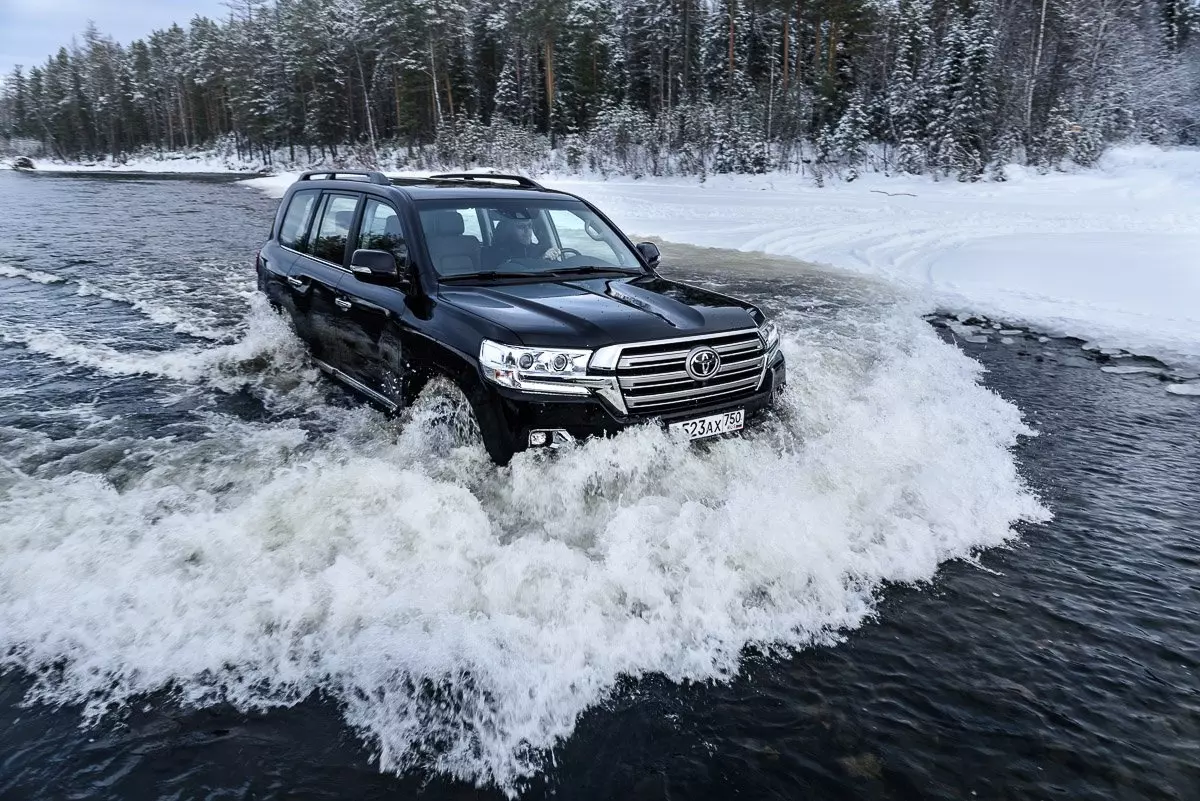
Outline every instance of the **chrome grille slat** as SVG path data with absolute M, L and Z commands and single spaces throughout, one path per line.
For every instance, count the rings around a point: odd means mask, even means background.
M 756 337 L 756 342 L 737 343 L 733 344 L 719 345 L 711 346 L 723 356 L 727 354 L 732 354 L 746 352 L 751 352 L 759 348 L 759 344 Z
M 682 362 L 691 348 L 683 350 L 637 356 L 623 356 L 618 363 L 618 369 L 641 366 L 647 366 L 661 362 L 667 362 L 675 360 Z
M 656 373 L 644 375 L 622 376 L 619 380 L 620 386 L 624 389 L 638 389 L 681 381 L 695 383 L 693 379 L 683 370 L 666 373 Z M 752 360 L 743 360 L 738 362 L 724 363 L 720 369 L 711 380 L 715 381 L 733 374 L 752 370 L 756 372 L 760 371 L 762 366 L 762 357 L 756 357 Z
M 643 396 L 635 398 L 625 397 L 630 409 L 640 409 L 680 400 L 690 400 L 698 398 L 708 398 L 756 387 L 758 383 L 759 377 L 755 375 L 736 382 L 696 388 L 674 392 Z
M 615 360 L 618 386 L 629 412 L 669 413 L 714 398 L 724 399 L 754 392 L 761 380 L 766 354 L 756 330 L 743 330 L 728 333 L 655 343 L 637 343 L 624 346 Z M 685 369 L 686 356 L 698 346 L 711 346 L 721 357 L 722 363 L 716 374 L 704 381 L 693 380 Z

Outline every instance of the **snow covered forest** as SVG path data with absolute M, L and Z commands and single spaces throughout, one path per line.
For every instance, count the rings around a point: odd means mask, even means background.
M 1162 144 L 1200 143 L 1200 0 L 234 0 L 227 19 L 197 18 L 125 45 L 92 28 L 39 66 L 15 69 L 0 88 L 0 137 L 37 141 L 47 154 L 66 160 L 223 146 L 262 162 L 383 164 L 418 168 L 479 165 L 661 175 L 803 169 L 850 178 L 867 169 L 953 175 L 971 181 L 1008 162 L 1093 164 L 1107 143 L 1140 139 Z

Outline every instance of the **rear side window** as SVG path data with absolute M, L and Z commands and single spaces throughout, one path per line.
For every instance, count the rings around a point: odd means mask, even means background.
M 355 195 L 327 194 L 321 209 L 320 217 L 309 251 L 315 257 L 340 265 L 344 263 L 346 247 L 359 196 Z
M 298 250 L 302 248 L 304 238 L 320 193 L 316 190 L 304 190 L 293 194 L 283 220 L 280 231 L 279 238 L 280 244 L 286 247 Z

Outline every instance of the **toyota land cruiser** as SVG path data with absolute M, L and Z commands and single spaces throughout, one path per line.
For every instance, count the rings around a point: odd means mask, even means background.
M 391 179 L 375 171 L 307 172 L 286 191 L 269 240 L 257 256 L 258 285 L 276 306 L 286 310 L 322 370 L 391 412 L 408 405 L 432 378 L 444 377 L 462 390 L 490 457 L 503 465 L 520 449 L 561 445 L 586 437 L 609 435 L 630 426 L 657 420 L 693 439 L 738 431 L 772 404 L 786 377 L 776 326 L 749 303 L 659 276 L 659 251 L 653 243 L 632 244 L 601 212 L 579 197 L 545 188 L 526 177 L 470 173 L 443 174 L 424 179 Z

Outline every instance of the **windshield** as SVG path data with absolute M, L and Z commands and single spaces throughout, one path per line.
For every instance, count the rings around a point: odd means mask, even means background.
M 544 198 L 509 200 L 463 198 L 455 200 L 424 201 L 418 204 L 419 216 L 431 260 L 439 276 L 446 278 L 484 273 L 537 275 L 564 272 L 644 272 L 637 256 L 622 240 L 618 233 L 580 201 L 568 199 Z

